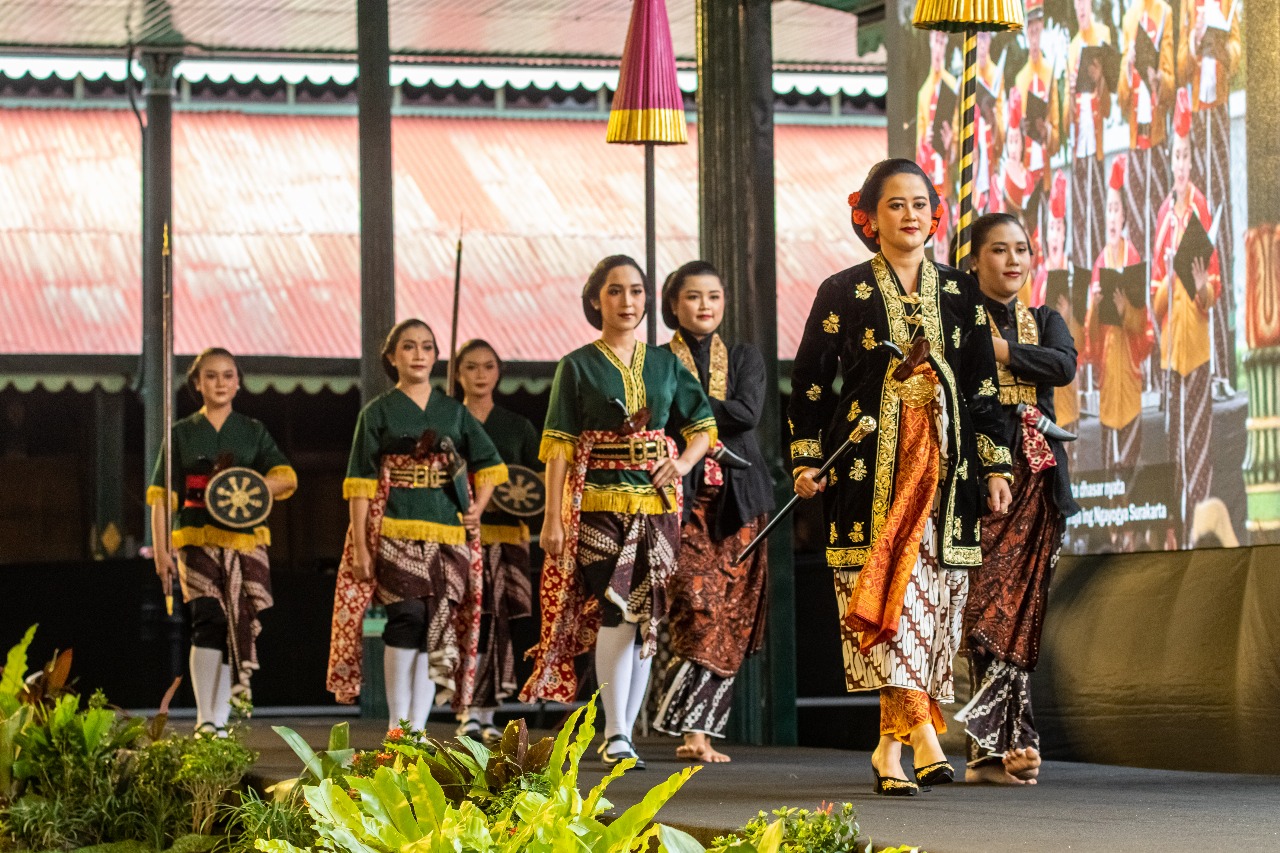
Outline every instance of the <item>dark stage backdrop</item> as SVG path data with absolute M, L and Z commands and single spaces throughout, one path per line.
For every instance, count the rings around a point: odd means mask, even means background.
M 1080 554 L 1251 544 L 1274 523 L 1275 466 L 1257 452 L 1246 462 L 1249 397 L 1275 394 L 1244 368 L 1251 354 L 1246 340 L 1245 231 L 1248 219 L 1243 17 L 1247 0 L 1047 0 L 1021 33 L 980 37 L 975 195 L 977 212 L 1008 211 L 1023 219 L 1037 252 L 1036 268 L 1019 298 L 1031 306 L 1048 304 L 1066 318 L 1080 355 L 1076 382 L 1056 395 L 1057 421 L 1080 435 L 1071 452 L 1074 489 L 1083 511 L 1069 522 L 1065 552 Z M 890 27 L 891 87 L 914 94 L 889 100 L 890 151 L 917 160 L 948 194 L 951 205 L 933 249 L 939 261 L 951 257 L 957 214 L 959 130 L 950 95 L 962 73 L 961 38 L 911 29 L 914 2 L 901 0 L 895 8 L 902 28 Z M 1205 270 L 1188 263 L 1198 227 L 1208 230 Z

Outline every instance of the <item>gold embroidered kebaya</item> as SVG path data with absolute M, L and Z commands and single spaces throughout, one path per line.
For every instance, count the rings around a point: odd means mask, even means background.
M 1037 389 L 1035 383 L 1020 379 L 1014 375 L 1007 365 L 997 362 L 998 396 L 1001 404 L 1008 406 L 1021 403 L 1031 406 L 1037 405 Z M 1015 313 L 1017 340 L 1019 344 L 1039 345 L 1040 338 L 1034 315 L 1020 300 L 1015 299 L 1012 304 L 1012 309 Z M 989 323 L 994 337 L 1000 337 L 1000 332 L 993 319 Z

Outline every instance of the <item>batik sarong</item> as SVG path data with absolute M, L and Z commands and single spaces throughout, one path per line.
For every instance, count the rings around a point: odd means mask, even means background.
M 618 612 L 629 611 L 632 617 L 647 611 L 649 617 L 637 628 L 642 640 L 642 657 L 652 656 L 657 648 L 658 622 L 666 610 L 666 583 L 674 570 L 683 500 L 682 481 L 675 481 L 673 510 L 661 515 L 630 514 L 606 512 L 581 512 L 582 497 L 588 469 L 639 470 L 653 471 L 661 461 L 653 459 L 638 464 L 592 457 L 591 450 L 597 443 L 661 441 L 666 444 L 669 458 L 679 456 L 674 439 L 657 429 L 624 436 L 612 431 L 587 430 L 580 433 L 566 478 L 562 517 L 565 529 L 565 545 L 559 557 L 546 556 L 539 588 L 542 617 L 539 644 L 526 654 L 534 659 L 534 671 L 520 692 L 521 700 L 572 702 L 577 698 L 578 681 L 573 659 L 593 649 L 603 618 L 601 599 L 611 600 Z M 646 554 L 637 571 L 637 549 L 643 544 L 654 551 Z M 662 555 L 669 550 L 671 562 L 649 565 L 650 561 L 668 559 Z M 591 564 L 590 574 L 582 569 Z M 606 541 L 611 534 L 617 541 Z
M 1232 191 L 1230 175 L 1231 138 L 1229 107 L 1225 105 L 1194 112 L 1191 137 L 1192 157 L 1192 183 L 1203 190 L 1212 216 L 1221 218 L 1216 246 L 1222 283 L 1221 294 L 1211 310 L 1211 335 L 1213 351 L 1213 378 L 1231 381 L 1234 368 L 1234 336 L 1230 323 L 1234 303 L 1233 278 L 1233 242 L 1235 235 L 1233 228 Z
M 1185 376 L 1171 370 L 1168 398 L 1170 425 L 1168 432 L 1170 457 L 1174 467 L 1173 494 L 1179 508 L 1179 519 L 1182 525 L 1183 547 L 1190 547 L 1191 520 L 1196 506 L 1209 496 L 1212 478 L 1212 462 L 1210 456 L 1212 436 L 1212 402 L 1210 388 L 1210 369 L 1207 363 Z
M 432 630 L 440 633 L 436 643 L 442 647 L 440 670 L 432 663 L 432 680 L 440 684 L 439 701 L 450 701 L 455 710 L 470 706 L 475 681 L 481 618 L 483 570 L 479 540 L 471 537 L 464 546 L 382 537 L 381 527 L 389 491 L 391 470 L 419 464 L 422 460 L 403 455 L 390 454 L 383 456 L 377 489 L 368 506 L 366 537 L 375 563 L 375 578 L 365 582 L 354 577 L 355 544 L 352 529 L 348 526 L 335 589 L 326 685 L 338 702 L 349 704 L 357 700 L 363 682 L 363 616 L 375 599 L 384 604 L 412 598 L 428 597 L 428 638 L 425 651 L 430 652 Z M 450 579 L 447 565 L 453 565 L 464 559 L 466 580 Z M 446 629 L 440 606 L 447 599 L 450 606 L 443 608 L 450 626 Z M 445 659 L 454 661 L 449 675 L 443 671 Z M 443 645 L 454 643 L 457 652 L 444 652 Z M 392 543 L 384 548 L 384 538 Z
M 514 653 L 511 632 L 511 621 L 532 615 L 532 591 L 530 577 L 529 547 L 527 543 L 494 543 L 484 547 L 484 566 L 485 578 L 481 633 L 473 703 L 476 708 L 493 708 L 517 690 Z
M 255 641 L 261 631 L 260 613 L 273 605 L 266 547 L 261 545 L 249 552 L 210 546 L 184 546 L 179 550 L 178 559 L 179 577 L 184 601 L 188 603 L 197 598 L 208 597 L 218 600 L 227 618 L 227 658 L 233 673 L 232 697 L 249 699 L 251 674 L 259 668 Z
M 678 569 L 669 584 L 670 608 L 668 626 L 673 659 L 668 668 L 654 728 L 672 734 L 696 731 L 721 737 L 733 696 L 732 682 L 744 659 L 763 646 L 767 587 L 767 551 L 762 547 L 739 566 L 732 562 L 753 538 L 767 517 L 756 518 L 732 536 L 718 542 L 711 537 L 723 492 L 719 487 L 702 487 L 689 520 L 682 527 Z
M 1106 193 L 1106 173 L 1102 163 L 1092 156 L 1074 158 L 1071 168 L 1072 194 L 1071 237 L 1072 241 L 1071 256 L 1076 266 L 1089 269 L 1106 244 L 1105 217 Z

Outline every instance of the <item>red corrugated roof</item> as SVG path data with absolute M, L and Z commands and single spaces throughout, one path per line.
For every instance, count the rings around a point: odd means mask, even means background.
M 599 257 L 621 251 L 643 258 L 643 153 L 639 147 L 606 145 L 603 122 L 396 117 L 393 127 L 398 315 L 421 315 L 444 333 L 448 320 L 458 222 L 465 217 L 464 298 L 460 336 L 484 335 L 511 360 L 553 361 L 594 334 L 580 314 L 579 285 Z M 175 331 L 177 350 L 186 354 L 216 343 L 242 354 L 351 358 L 359 353 L 359 284 L 357 128 L 355 118 L 182 112 L 174 117 Z M 140 151 L 137 122 L 127 110 L 0 110 L 0 330 L 0 353 L 116 354 L 137 352 L 140 346 Z M 791 357 L 815 289 L 825 276 L 866 256 L 849 231 L 845 195 L 886 151 L 883 128 L 779 126 L 776 133 L 780 356 Z M 658 150 L 658 264 L 662 274 L 697 254 L 697 147 L 691 144 Z

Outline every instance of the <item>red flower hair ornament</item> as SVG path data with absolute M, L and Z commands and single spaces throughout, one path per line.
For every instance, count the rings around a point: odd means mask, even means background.
M 851 219 L 853 227 L 858 236 L 873 249 L 878 246 L 880 241 L 878 232 L 873 225 L 867 212 L 859 207 L 861 196 L 860 190 L 849 194 L 847 201 L 851 208 Z M 945 206 L 941 190 L 935 185 L 935 190 L 939 198 L 939 202 L 932 212 L 929 237 L 933 237 L 939 229 Z

